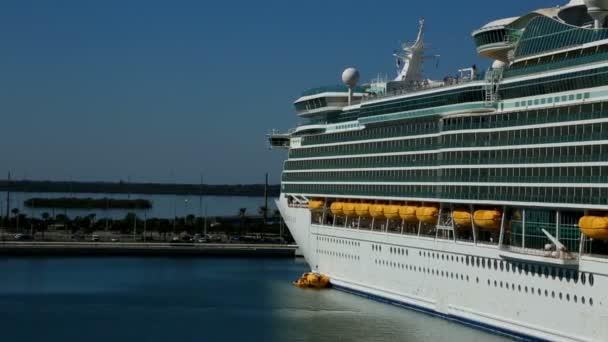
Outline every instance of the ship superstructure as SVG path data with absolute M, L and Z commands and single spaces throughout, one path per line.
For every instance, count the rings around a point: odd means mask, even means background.
M 575 0 L 563 6 L 536 10 L 520 17 L 497 20 L 472 33 L 479 54 L 495 61 L 485 73 L 474 67 L 459 70 L 458 75 L 434 82 L 422 76 L 424 21 L 420 25 L 417 40 L 396 55 L 401 69 L 396 80 L 357 87 L 352 69 L 345 80 L 348 87 L 319 88 L 308 92 L 295 102 L 296 113 L 307 122 L 287 134 L 272 134 L 271 144 L 290 150 L 282 178 L 282 193 L 277 205 L 312 270 L 329 276 L 338 288 L 396 303 L 476 326 L 514 336 L 563 341 L 607 341 L 608 287 L 608 35 L 606 24 L 608 1 Z

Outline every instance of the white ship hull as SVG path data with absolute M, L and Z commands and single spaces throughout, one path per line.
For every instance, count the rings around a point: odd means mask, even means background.
M 578 267 L 571 272 L 578 272 L 576 278 L 546 276 L 537 270 L 545 266 L 535 263 L 535 272 L 513 260 L 506 259 L 504 251 L 493 245 L 485 245 L 374 231 L 312 225 L 309 209 L 289 207 L 286 199 L 283 195 L 277 204 L 295 240 L 312 270 L 330 277 L 333 285 L 340 289 L 411 308 L 494 332 L 522 338 L 558 341 L 608 341 L 608 297 L 607 286 L 608 263 L 605 259 L 586 256 L 581 257 Z

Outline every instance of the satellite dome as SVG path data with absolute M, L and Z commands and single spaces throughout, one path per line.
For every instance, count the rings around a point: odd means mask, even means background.
M 498 60 L 495 60 L 492 65 L 492 69 L 501 69 L 505 67 L 506 65 L 506 63 L 502 61 Z
M 342 80 L 344 84 L 350 87 L 355 87 L 359 81 L 360 76 L 359 71 L 355 68 L 350 67 L 352 68 L 348 68 L 343 72 L 342 76 Z

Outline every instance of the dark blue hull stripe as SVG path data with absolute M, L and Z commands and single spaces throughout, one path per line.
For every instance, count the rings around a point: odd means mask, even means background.
M 517 332 L 476 321 L 456 316 L 455 315 L 443 314 L 436 311 L 415 305 L 387 298 L 371 294 L 358 290 L 332 284 L 332 287 L 338 290 L 377 301 L 405 308 L 413 310 L 433 316 L 460 323 L 474 328 L 520 340 L 531 341 L 548 341 L 534 337 Z

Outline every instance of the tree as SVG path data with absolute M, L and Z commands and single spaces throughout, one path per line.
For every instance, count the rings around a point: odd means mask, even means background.
M 19 227 L 19 212 L 20 212 L 18 208 L 13 208 L 11 211 L 11 212 L 16 219 L 16 228 L 18 231 Z
M 239 211 L 240 224 L 239 229 L 238 235 L 240 236 L 242 233 L 246 216 L 246 214 L 247 208 L 240 208 Z

